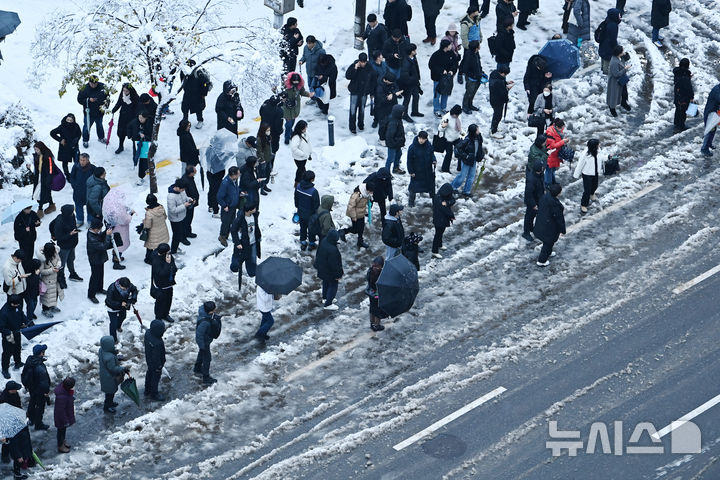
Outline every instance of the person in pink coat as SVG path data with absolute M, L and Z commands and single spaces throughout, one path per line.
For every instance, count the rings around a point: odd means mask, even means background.
M 132 216 L 135 212 L 130 207 L 124 191 L 116 187 L 111 189 L 105 197 L 103 201 L 102 208 L 103 218 L 108 224 L 112 226 L 114 232 L 119 233 L 122 240 L 122 245 L 117 245 L 117 250 L 121 258 L 115 258 L 115 253 L 113 250 L 113 259 L 114 265 L 119 265 L 119 261 L 123 260 L 122 253 L 128 249 L 130 245 L 130 237 L 129 232 Z

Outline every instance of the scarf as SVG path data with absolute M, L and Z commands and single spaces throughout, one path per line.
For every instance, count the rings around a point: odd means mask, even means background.
M 455 123 L 455 128 L 458 132 L 462 132 L 462 129 L 461 122 L 459 114 L 456 118 Z
M 129 105 L 132 104 L 132 100 L 130 96 L 131 95 L 123 95 L 122 100 L 123 98 L 123 102 Z

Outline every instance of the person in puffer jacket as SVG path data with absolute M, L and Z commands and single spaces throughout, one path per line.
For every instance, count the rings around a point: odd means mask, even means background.
M 174 184 L 168 187 L 167 206 L 167 212 L 168 218 L 171 224 L 172 235 L 171 246 L 171 253 L 176 255 L 179 244 L 190 245 L 186 237 L 186 223 L 184 222 L 187 212 L 187 208 L 192 205 L 192 200 L 185 194 L 185 184 L 181 179 L 177 179 Z
M 547 189 L 549 185 L 556 183 L 555 172 L 562 162 L 559 156 L 559 150 L 565 145 L 566 141 L 564 137 L 565 122 L 560 118 L 556 118 L 552 125 L 551 124 L 545 132 L 548 155 L 547 166 L 544 179 L 546 188 Z

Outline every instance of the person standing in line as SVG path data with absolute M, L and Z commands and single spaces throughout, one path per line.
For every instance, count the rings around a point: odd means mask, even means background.
M 147 230 L 148 234 L 144 244 L 146 251 L 144 262 L 149 265 L 152 265 L 152 255 L 154 250 L 161 244 L 170 242 L 170 238 L 166 222 L 167 216 L 164 207 L 158 203 L 156 196 L 152 193 L 147 195 L 146 201 L 147 206 L 145 216 L 143 220 L 143 228 Z
M 257 140 L 255 136 L 248 136 L 238 142 L 238 152 L 236 158 L 236 165 L 240 171 L 243 169 L 248 157 L 255 157 L 257 149 Z M 273 137 L 273 145 L 276 140 Z
M 386 247 L 386 253 L 385 258 L 388 260 L 399 254 L 405 237 L 404 232 L 404 228 L 401 219 L 401 213 L 404 208 L 402 205 L 394 204 L 390 206 L 388 214 L 385 218 L 385 223 L 382 230 L 382 240 Z
M 280 57 L 283 62 L 283 73 L 291 72 L 295 70 L 297 62 L 297 56 L 299 52 L 299 47 L 303 45 L 303 37 L 298 27 L 298 22 L 296 18 L 292 17 L 288 17 L 287 21 L 280 30 L 280 34 L 282 38 L 279 49 L 280 53 Z
M 377 86 L 375 94 L 375 103 L 374 112 L 375 116 L 373 125 L 379 125 L 378 132 L 379 142 L 382 146 L 386 139 L 387 124 L 390 118 L 393 107 L 398 104 L 398 98 L 403 92 L 397 88 L 396 77 L 392 72 L 388 71 Z
M 544 180 L 546 189 L 552 184 L 556 184 L 555 172 L 563 161 L 559 155 L 561 148 L 566 145 L 565 130 L 565 122 L 560 118 L 556 118 L 551 126 L 549 126 L 545 133 L 548 156 L 547 163 L 544 176 Z
M 561 202 L 557 199 L 563 188 L 558 184 L 553 184 L 548 187 L 548 191 L 544 194 L 540 201 L 537 218 L 534 231 L 537 238 L 543 242 L 539 256 L 536 263 L 539 267 L 544 267 L 550 265 L 549 257 L 554 256 L 553 247 L 560 235 L 566 233 L 564 214 L 564 208 Z
M 99 81 L 98 76 L 93 74 L 89 76 L 87 84 L 80 88 L 77 97 L 77 102 L 83 107 L 84 117 L 84 123 L 82 131 L 83 147 L 88 149 L 89 135 L 89 129 L 95 124 L 99 143 L 105 144 L 106 142 L 103 124 L 103 108 L 108 95 L 104 84 Z
M 525 180 L 524 201 L 526 208 L 524 219 L 522 238 L 530 242 L 534 241 L 532 234 L 534 227 L 534 223 L 538 210 L 538 206 L 545 189 L 543 178 L 543 172 L 547 159 L 547 155 L 545 143 L 547 139 L 543 134 L 538 135 L 530 149 L 528 157 L 528 163 L 525 170 Z
M 16 294 L 12 294 L 0 310 L 0 332 L 2 336 L 2 374 L 5 379 L 10 379 L 9 367 L 11 356 L 14 361 L 15 369 L 18 369 L 24 365 L 21 359 L 21 346 L 22 340 L 20 330 L 27 327 L 30 322 L 23 311 L 22 304 L 22 297 Z
M 191 132 L 191 124 L 189 120 L 184 119 L 179 122 L 180 123 L 176 132 L 179 139 L 179 145 L 181 168 L 182 174 L 185 174 L 188 166 L 197 166 L 199 163 L 199 151 L 195 143 L 194 138 Z
M 257 259 L 261 257 L 261 233 L 257 221 L 257 204 L 248 202 L 243 206 L 243 210 L 238 213 L 230 229 L 234 246 L 231 263 L 231 271 L 238 273 L 238 288 L 240 291 L 242 284 L 242 265 L 244 262 L 247 274 L 250 278 L 254 278 L 257 266 Z
M 321 56 L 326 54 L 321 41 L 317 40 L 315 36 L 309 34 L 305 39 L 305 45 L 303 49 L 303 54 L 299 61 L 300 68 L 305 64 L 306 70 L 306 76 L 309 80 L 316 76 L 316 73 L 318 62 Z M 311 98 L 306 104 L 310 104 L 314 102 Z
M 188 198 L 185 192 L 185 184 L 181 179 L 177 179 L 174 184 L 168 187 L 167 206 L 167 212 L 171 227 L 172 232 L 171 253 L 176 255 L 180 243 L 189 247 L 190 243 L 186 237 L 186 231 L 185 218 L 187 214 L 187 208 L 193 204 L 192 200 Z
M 376 14 L 372 13 L 367 16 L 367 22 L 365 30 L 361 38 L 366 41 L 367 51 L 368 58 L 372 58 L 374 52 L 378 51 L 382 51 L 383 46 L 389 35 L 388 30 L 384 24 L 379 22 L 378 21 Z
M 514 82 L 506 79 L 510 71 L 508 66 L 503 65 L 491 73 L 489 81 L 489 100 L 493 110 L 493 114 L 491 122 L 491 137 L 498 139 L 504 138 L 503 134 L 498 132 L 498 127 L 503 116 L 503 112 L 506 107 L 509 100 L 509 90 L 514 86 Z
M 368 63 L 368 55 L 362 52 L 354 63 L 347 68 L 345 76 L 349 81 L 348 88 L 350 96 L 349 129 L 351 133 L 355 134 L 358 130 L 364 130 L 365 107 L 368 95 L 372 95 L 376 86 L 373 69 Z
M 470 197 L 472 192 L 472 188 L 478 163 L 484 159 L 483 138 L 476 124 L 471 124 L 468 128 L 467 136 L 457 144 L 455 149 L 458 159 L 462 164 L 460 173 L 456 177 L 451 184 L 454 191 L 457 192 L 464 182 L 463 197 Z
M 115 341 L 112 336 L 103 336 L 100 340 L 100 348 L 98 352 L 99 372 L 101 390 L 104 395 L 103 411 L 106 413 L 115 414 L 118 403 L 114 401 L 114 396 L 118 389 L 118 387 L 125 375 L 129 375 L 130 367 L 123 367 L 119 365 L 118 352 L 115 346 Z
M 662 48 L 664 46 L 662 42 L 663 38 L 660 34 L 660 30 L 668 26 L 669 24 L 669 16 L 672 9 L 671 0 L 652 0 L 651 15 L 652 37 L 652 41 L 658 48 Z
M 432 246 L 432 254 L 433 258 L 443 258 L 439 251 L 440 249 L 447 250 L 443 243 L 443 236 L 446 229 L 453 223 L 455 219 L 452 207 L 455 203 L 452 187 L 449 183 L 445 183 L 440 188 L 437 193 L 433 198 L 433 218 L 434 234 Z
M 385 41 L 382 50 L 382 54 L 385 60 L 388 70 L 394 75 L 395 79 L 399 78 L 403 58 L 407 51 L 407 42 L 401 31 L 399 29 L 391 30 L 391 37 Z
M 622 20 L 620 9 L 612 8 L 607 11 L 607 16 L 605 20 L 605 26 L 600 35 L 599 40 L 599 55 L 602 59 L 601 66 L 603 74 L 608 74 L 608 70 L 613 53 L 618 44 L 617 37 L 618 39 L 619 25 Z
M 36 212 L 29 206 L 19 212 L 15 218 L 13 227 L 14 231 L 14 238 L 18 243 L 19 249 L 24 252 L 23 261 L 23 267 L 29 271 L 30 262 L 34 256 L 34 245 L 37 238 L 37 228 L 41 223 L 40 219 Z
M 384 264 L 384 259 L 382 256 L 378 256 L 373 260 L 372 264 L 368 270 L 366 277 L 368 284 L 366 288 L 366 293 L 369 297 L 369 312 L 370 326 L 371 330 L 376 332 L 384 330 L 386 328 L 380 323 L 383 318 L 387 318 L 387 314 L 379 308 L 379 299 L 377 289 L 377 281 L 382 271 Z
M 283 112 L 283 117 L 285 122 L 284 129 L 284 144 L 289 146 L 292 131 L 295 121 L 299 116 L 301 109 L 301 97 L 305 97 L 314 98 L 315 92 L 308 92 L 305 88 L 305 84 L 301 74 L 294 72 L 289 72 L 286 77 L 284 83 L 285 88 L 284 92 L 284 100 L 282 108 Z
M 351 219 L 352 224 L 351 228 L 343 228 L 338 231 L 341 240 L 346 243 L 346 233 L 357 233 L 357 245 L 358 249 L 363 248 L 367 248 L 370 246 L 363 239 L 363 235 L 365 227 L 365 218 L 367 215 L 367 208 L 368 198 L 372 196 L 372 192 L 366 184 L 357 185 L 350 197 L 346 211 L 346 215 Z
M 400 168 L 402 152 L 405 142 L 405 132 L 403 122 L 403 109 L 402 105 L 394 105 L 391 112 L 391 118 L 387 121 L 386 130 L 387 157 L 385 167 L 389 170 L 393 166 L 392 172 L 398 174 L 403 174 L 406 172 Z
M 260 195 L 266 196 L 272 190 L 267 186 L 272 175 L 274 164 L 274 155 L 272 152 L 272 147 L 271 128 L 269 124 L 261 123 L 258 129 L 256 147 L 257 169 L 258 177 L 267 179 L 261 184 Z
M 192 231 L 192 223 L 194 216 L 195 207 L 199 205 L 200 195 L 195 180 L 195 176 L 197 172 L 196 166 L 188 165 L 181 179 L 184 183 L 186 187 L 186 194 L 190 199 L 192 204 L 186 208 L 185 229 L 185 234 L 186 238 L 197 238 L 197 234 Z
M 449 112 L 442 116 L 438 129 L 439 136 L 445 138 L 446 143 L 444 159 L 441 168 L 441 172 L 450 173 L 450 165 L 454 151 L 455 146 L 464 138 L 465 134 L 462 128 L 462 122 L 461 118 L 462 108 L 458 105 L 454 105 Z M 461 163 L 459 158 L 457 161 L 457 171 L 461 171 Z
M 612 117 L 617 117 L 617 113 L 616 108 L 619 103 L 627 112 L 631 110 L 628 100 L 627 82 L 629 81 L 628 74 L 631 65 L 622 60 L 624 50 L 621 45 L 617 45 L 613 52 L 613 56 L 610 62 L 608 75 L 607 94 L 606 100 Z
M 83 226 L 85 221 L 85 208 L 87 201 L 87 183 L 89 178 L 93 176 L 96 167 L 90 163 L 90 156 L 86 153 L 79 154 L 79 162 L 73 165 L 68 180 L 72 187 L 73 191 L 73 201 L 75 205 L 75 214 L 77 222 L 76 226 L 79 228 Z
M 475 40 L 482 44 L 481 20 L 481 15 L 479 10 L 477 4 L 473 5 L 471 4 L 467 10 L 467 14 L 460 20 L 460 36 L 462 43 L 463 49 L 469 49 L 469 42 Z M 483 18 L 487 13 L 486 11 L 484 16 L 482 15 Z
M 280 136 L 283 134 L 284 126 L 283 111 L 282 107 L 283 101 L 280 94 L 274 94 L 263 102 L 260 108 L 259 113 L 261 118 L 260 123 L 265 123 L 271 125 L 271 142 L 273 156 L 279 149 Z M 246 138 L 249 147 L 253 148 L 253 154 L 249 153 L 242 158 L 246 158 L 251 155 L 254 156 L 256 147 L 256 138 L 252 136 Z M 238 168 L 242 168 L 240 161 L 240 151 L 237 164 Z
M 116 134 L 119 140 L 115 154 L 119 154 L 124 151 L 124 143 L 126 138 L 129 137 L 127 130 L 129 122 L 136 117 L 140 102 L 138 93 L 130 83 L 123 84 L 117 101 L 112 110 L 113 116 L 118 110 L 120 111 L 117 125 L 116 126 Z M 133 142 L 133 152 L 135 152 L 135 146 Z
M 297 186 L 294 193 L 294 202 L 299 219 L 300 233 L 300 247 L 303 252 L 309 247 L 311 251 L 317 247 L 313 237 L 308 245 L 308 223 L 313 214 L 317 211 L 320 206 L 320 199 L 318 191 L 314 186 L 315 175 L 313 171 L 309 170 L 304 173 L 303 179 Z
M 29 427 L 25 427 L 13 437 L 8 440 L 9 454 L 13 461 L 13 479 L 20 480 L 27 478 L 26 474 L 22 473 L 22 469 L 32 467 L 36 465 L 33 455 L 33 450 L 32 443 L 29 431 Z
M 76 382 L 73 377 L 67 377 L 55 387 L 54 392 L 55 396 L 54 415 L 54 423 L 57 429 L 57 448 L 59 453 L 69 453 L 71 448 L 66 441 L 66 434 L 67 428 L 75 424 L 74 389 Z
M 446 113 L 447 103 L 448 98 L 452 90 L 452 81 L 458 68 L 458 63 L 456 55 L 452 50 L 452 45 L 450 41 L 445 39 L 441 40 L 439 49 L 432 54 L 429 60 L 428 65 L 433 83 L 433 108 L 435 116 L 439 118 Z M 447 85 L 449 79 L 449 85 Z
M 92 174 L 86 179 L 86 196 L 85 203 L 87 207 L 88 221 L 90 223 L 95 219 L 102 220 L 102 208 L 103 200 L 110 190 L 109 186 L 106 179 L 106 170 L 102 167 L 95 167 Z
M 261 313 L 261 324 L 254 337 L 257 341 L 264 345 L 266 341 L 270 339 L 268 333 L 274 323 L 274 319 L 272 315 L 272 311 L 275 307 L 274 304 L 274 300 L 278 300 L 282 297 L 279 295 L 274 295 L 267 292 L 258 285 L 256 288 L 256 299 L 258 311 Z
M 239 178 L 239 169 L 235 166 L 231 166 L 228 171 L 228 175 L 223 180 L 218 190 L 217 199 L 221 214 L 221 225 L 218 240 L 224 248 L 228 246 L 227 239 L 229 235 L 230 226 L 235 216 L 240 199 Z
M 191 69 L 187 74 L 181 70 L 180 75 L 180 79 L 183 84 L 183 97 L 181 105 L 181 110 L 183 114 L 183 119 L 187 120 L 190 114 L 195 113 L 197 121 L 195 129 L 201 129 L 204 123 L 203 112 L 206 107 L 206 98 L 213 85 L 206 70 L 202 67 L 196 66 L 196 61 L 190 58 L 185 64 Z
M 687 129 L 686 123 L 687 115 L 687 110 L 690 103 L 694 103 L 694 91 L 692 83 L 692 78 L 693 74 L 689 71 L 690 63 L 689 58 L 684 58 L 679 62 L 679 66 L 673 69 L 674 79 L 674 102 L 675 106 L 674 125 L 674 133 L 678 133 Z
M 339 232 L 332 228 L 321 241 L 316 256 L 314 263 L 318 276 L 322 281 L 322 297 L 324 309 L 328 311 L 337 311 L 339 307 L 333 303 L 338 289 L 339 282 L 344 274 L 342 263 L 342 257 L 337 246 L 339 239 Z
M 479 108 L 473 105 L 474 98 L 481 83 L 481 80 L 484 74 L 482 68 L 480 56 L 479 52 L 480 48 L 480 43 L 474 40 L 469 43 L 469 47 L 465 49 L 463 57 L 459 67 L 459 74 L 465 76 L 465 91 L 462 102 L 462 111 L 466 114 L 470 114 L 474 111 L 479 111 Z
M 411 208 L 415 206 L 416 195 L 419 193 L 428 193 L 431 200 L 435 193 L 435 174 L 436 160 L 432 145 L 429 140 L 427 131 L 420 131 L 408 149 L 407 158 L 407 168 L 411 178 L 408 188 L 409 196 L 408 204 Z
M 61 207 L 61 213 L 55 222 L 53 233 L 60 251 L 59 253 L 62 264 L 61 269 L 64 271 L 66 267 L 70 273 L 68 278 L 73 281 L 80 282 L 83 280 L 76 272 L 74 263 L 75 259 L 75 248 L 77 247 L 79 240 L 76 218 L 74 212 L 74 208 L 72 204 L 68 204 Z
M 554 111 L 552 89 L 551 85 L 546 85 L 543 90 L 542 93 L 537 95 L 534 105 L 534 109 L 532 113 L 535 117 L 540 119 L 540 122 L 536 124 L 537 131 L 537 135 L 541 135 L 554 121 Z
M 373 202 L 378 204 L 380 212 L 380 219 L 383 226 L 385 224 L 386 208 L 386 201 L 393 201 L 394 197 L 392 182 L 392 176 L 388 168 L 382 167 L 377 171 L 367 176 L 363 182 L 373 193 Z
M 64 298 L 63 290 L 58 281 L 58 273 L 63 265 L 59 255 L 59 251 L 54 243 L 48 242 L 43 247 L 38 249 L 38 256 L 41 260 L 41 265 L 40 272 L 41 280 L 46 286 L 45 292 L 40 295 L 43 317 L 52 318 L 54 313 L 59 313 L 60 309 L 57 306 L 58 299 Z
M 112 251 L 113 270 L 122 270 L 126 267 L 120 263 L 125 259 L 122 254 L 129 248 L 131 243 L 129 230 L 132 217 L 135 213 L 133 209 L 129 207 L 129 203 L 124 191 L 117 187 L 112 189 L 106 196 L 103 202 L 102 211 L 105 224 L 112 226 L 114 234 L 120 236 L 121 241 L 117 242 Z
M 112 248 L 112 241 L 110 236 L 114 233 L 111 227 L 102 232 L 103 222 L 98 218 L 94 218 L 87 233 L 86 249 L 91 272 L 88 287 L 88 298 L 92 303 L 99 304 L 96 293 L 106 294 L 106 290 L 103 288 L 104 268 L 104 264 L 110 259 L 106 251 Z
M 145 354 L 147 369 L 145 380 L 144 395 L 155 401 L 163 401 L 167 398 L 160 393 L 158 387 L 166 360 L 166 355 L 165 345 L 162 337 L 165 331 L 165 323 L 160 319 L 154 319 L 151 323 L 150 328 L 145 332 L 144 339 Z
M 496 7 L 496 29 L 498 33 L 507 26 L 507 20 L 512 20 L 514 24 L 516 18 L 519 14 L 515 5 L 512 0 L 498 0 Z
M 62 164 L 63 171 L 66 177 L 70 174 L 68 167 L 69 162 L 76 164 L 78 161 L 79 150 L 78 146 L 81 136 L 80 128 L 76 122 L 74 114 L 68 113 L 63 119 L 60 125 L 50 132 L 50 136 L 54 139 L 59 142 L 59 146 L 57 158 Z
M 25 257 L 25 252 L 21 249 L 17 249 L 10 257 L 3 266 L 3 289 L 8 296 L 13 295 L 19 295 L 22 299 L 27 287 L 27 278 L 31 275 L 25 272 L 23 265 Z
M 154 313 L 156 318 L 171 323 L 175 321 L 169 314 L 172 306 L 173 294 L 173 288 L 176 283 L 177 266 L 173 257 L 170 251 L 170 246 L 166 243 L 161 243 L 156 249 L 152 259 L 151 282 L 151 295 L 155 300 Z
M 590 139 L 587 143 L 587 151 L 582 154 L 577 163 L 574 173 L 574 177 L 578 178 L 582 177 L 583 185 L 583 194 L 581 200 L 581 215 L 587 214 L 590 201 L 596 201 L 596 191 L 598 186 L 599 174 L 602 170 L 601 160 L 598 159 L 599 155 L 599 139 Z
M 444 4 L 444 0 L 422 0 L 421 4 L 424 16 L 424 24 L 426 32 L 426 38 L 421 41 L 424 43 L 429 43 L 434 46 L 437 37 L 436 26 L 436 20 Z
M 147 110 L 140 110 L 137 116 L 128 122 L 127 132 L 135 147 L 133 157 L 134 164 L 138 169 L 138 177 L 137 186 L 143 185 L 148 171 L 149 144 L 152 140 L 153 130 L 154 127 L 153 122 L 154 117 Z
M 244 110 L 241 104 L 237 86 L 230 80 L 226 80 L 223 85 L 223 90 L 217 98 L 215 109 L 217 117 L 217 130 L 226 129 L 237 136 L 238 132 L 238 122 L 244 118 Z
M 402 62 L 398 82 L 399 87 L 403 90 L 403 120 L 414 124 L 414 121 L 410 115 L 417 117 L 425 116 L 418 111 L 419 97 L 422 92 L 420 84 L 421 79 L 419 67 L 417 59 L 417 46 L 411 42 L 406 48 L 407 53 Z M 411 106 L 410 112 L 407 111 L 409 106 Z
M 199 349 L 193 372 L 196 375 L 202 376 L 203 385 L 209 386 L 217 382 L 216 378 L 211 377 L 209 373 L 211 358 L 210 346 L 213 341 L 219 337 L 222 325 L 220 316 L 216 315 L 216 304 L 211 301 L 206 301 L 199 307 L 195 339 Z
M 49 425 L 43 423 L 43 417 L 46 404 L 50 405 L 50 378 L 46 367 L 44 363 L 46 359 L 45 354 L 47 346 L 43 344 L 36 344 L 32 350 L 32 354 L 27 359 L 22 371 L 21 378 L 23 385 L 30 393 L 30 398 L 27 411 L 27 416 L 30 424 L 34 425 L 35 430 L 45 430 L 49 429 Z
M 291 153 L 296 165 L 296 170 L 294 182 L 294 187 L 297 187 L 303 177 L 306 170 L 307 161 L 312 159 L 312 146 L 308 139 L 307 132 L 307 121 L 301 120 L 295 124 L 290 144 Z
M 388 30 L 393 31 L 398 29 L 406 39 L 408 36 L 408 22 L 410 22 L 412 18 L 412 9 L 406 2 L 406 0 L 387 0 L 385 6 L 383 13 L 383 17 L 387 26 Z
M 117 332 L 122 332 L 122 325 L 127 316 L 127 311 L 131 309 L 137 301 L 138 293 L 137 287 L 133 285 L 127 277 L 121 277 L 110 285 L 107 290 L 105 304 L 108 310 L 109 322 L 109 333 L 117 344 Z
M 6 403 L 22 410 L 21 399 L 18 392 L 23 386 L 14 381 L 11 380 L 6 383 L 4 390 L 0 394 L 0 404 Z M 2 443 L 1 449 L 2 453 L 1 459 L 2 463 L 11 463 L 9 443 Z
M 32 326 L 34 320 L 38 318 L 34 313 L 39 301 L 40 289 L 40 273 L 41 261 L 38 259 L 32 259 L 31 266 L 26 279 L 26 288 L 23 296 L 26 303 L 26 315 L 29 322 L 27 326 Z
M 505 66 L 509 69 L 513 58 L 516 47 L 513 26 L 514 25 L 512 17 L 506 17 L 502 28 L 498 30 L 496 37 L 496 52 L 495 56 L 498 70 L 503 66 Z
M 532 55 L 528 61 L 523 79 L 524 88 L 528 99 L 528 108 L 527 113 L 532 114 L 535 109 L 535 103 L 538 97 L 543 91 L 545 87 L 552 85 L 552 74 L 547 67 L 547 60 L 542 55 Z
M 720 111 L 720 83 L 713 87 L 709 94 L 705 106 L 704 115 L 705 134 L 703 138 L 703 143 L 701 149 L 702 154 L 707 157 L 712 157 L 713 153 L 709 150 L 716 148 L 713 146 L 713 142 L 717 129 L 717 125 L 714 127 L 708 124 L 711 113 Z
M 54 160 L 53 155 L 49 148 L 42 142 L 37 141 L 34 145 L 33 162 L 34 171 L 32 176 L 33 188 L 33 198 L 37 198 L 38 204 L 37 216 L 40 218 L 55 211 L 56 207 L 52 198 L 52 184 L 54 176 L 59 172 L 58 168 Z M 47 208 L 43 210 L 43 205 L 47 203 Z M 39 189 L 39 196 L 36 193 Z

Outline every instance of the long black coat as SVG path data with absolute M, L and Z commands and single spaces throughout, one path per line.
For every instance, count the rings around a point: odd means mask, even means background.
M 101 265 L 108 261 L 109 257 L 107 251 L 112 248 L 112 241 L 110 237 L 106 235 L 105 231 L 101 230 L 100 232 L 96 233 L 88 229 L 86 247 L 88 259 L 90 265 Z
M 666 27 L 669 25 L 669 15 L 672 10 L 671 0 L 652 0 L 651 17 L 651 26 L 658 29 Z
M 148 370 L 161 370 L 166 361 L 166 354 L 165 345 L 162 337 L 165 330 L 165 326 L 163 321 L 159 319 L 156 319 L 151 322 L 150 328 L 145 333 L 144 338 L 144 342 L 146 361 Z
M 524 202 L 527 207 L 531 209 L 539 205 L 539 203 L 544 193 L 544 182 L 542 173 L 539 174 L 526 167 L 526 175 L 524 195 Z
M 447 183 L 441 186 L 437 194 L 433 198 L 433 226 L 437 228 L 449 227 L 455 218 L 452 208 L 455 202 L 451 185 Z M 445 205 L 441 204 L 445 201 Z
M 251 246 L 249 234 L 249 227 L 243 211 L 238 211 L 237 215 L 232 224 L 230 230 L 234 246 L 243 245 L 239 256 L 243 261 L 247 260 L 251 252 Z M 261 259 L 261 243 L 262 235 L 257 220 L 255 220 L 254 237 L 256 249 L 256 257 Z
M 178 269 L 175 263 L 174 257 L 171 257 L 171 261 L 169 264 L 165 259 L 165 255 L 161 255 L 155 251 L 152 256 L 151 278 L 155 287 L 160 288 L 166 288 L 174 286 L 176 283 L 175 277 Z
M 618 9 L 613 8 L 609 10 L 605 20 L 606 24 L 604 36 L 598 47 L 599 56 L 608 62 L 611 58 L 615 47 L 618 43 L 617 40 L 620 21 L 621 23 L 620 12 Z
M 381 81 L 377 86 L 375 94 L 375 117 L 381 120 L 385 119 L 390 116 L 393 106 L 398 104 L 396 92 L 399 90 L 396 83 L 388 84 L 383 81 Z M 389 101 L 386 97 L 391 94 L 391 98 Z
M 34 167 L 33 178 L 33 185 L 35 189 L 39 183 L 40 193 L 38 200 L 40 204 L 50 203 L 51 199 L 51 192 L 52 178 L 59 170 L 54 158 L 43 158 L 42 165 L 40 169 L 39 160 L 39 155 L 36 153 L 33 154 Z
M 81 130 L 77 122 L 69 123 L 65 121 L 65 118 L 72 117 L 74 121 L 76 117 L 72 114 L 68 114 L 55 129 L 51 130 L 50 134 L 52 138 L 60 143 L 63 140 L 65 140 L 65 145 L 59 144 L 57 159 L 61 162 L 70 162 L 74 161 L 75 155 L 78 150 L 78 146 L 81 135 Z
M 386 137 L 386 146 L 389 148 L 399 149 L 405 145 L 405 134 L 402 117 L 404 110 L 402 105 L 396 105 L 392 108 L 390 120 L 387 122 Z
M 43 395 L 49 393 L 51 385 L 50 382 L 50 378 L 42 356 L 30 355 L 26 360 L 21 376 L 23 385 L 30 393 L 32 395 Z
M 9 449 L 10 457 L 14 460 L 21 458 L 28 459 L 29 465 L 27 466 L 35 466 L 35 461 L 32 455 L 33 451 L 29 429 L 29 427 L 25 427 L 13 437 L 9 441 Z
M 553 243 L 557 241 L 560 234 L 566 234 L 566 229 L 564 215 L 564 208 L 562 204 L 558 199 L 547 192 L 540 199 L 537 216 L 534 229 L 535 236 L 542 241 L 546 243 Z
M 434 81 L 439 81 L 442 76 L 444 71 L 453 72 L 457 71 L 457 57 L 452 50 L 448 51 L 436 50 L 431 56 L 428 62 L 428 66 L 430 70 L 431 78 Z
M 476 81 L 480 81 L 483 73 L 479 52 L 473 52 L 466 48 L 459 68 L 460 73 Z
M 491 105 L 495 107 L 501 106 L 508 102 L 509 97 L 506 80 L 496 69 L 490 74 L 489 81 L 489 100 Z
M 512 62 L 512 60 L 516 46 L 514 36 L 514 31 L 503 28 L 502 30 L 499 30 L 496 36 L 496 53 L 495 58 L 498 63 L 503 63 L 508 64 Z
M 282 102 L 277 96 L 272 96 L 263 102 L 260 108 L 259 112 L 261 119 L 261 123 L 268 123 L 271 128 L 271 136 L 279 138 L 279 136 L 284 132 L 284 123 L 282 106 Z
M 424 144 L 420 144 L 416 136 L 407 152 L 407 169 L 409 174 L 414 175 L 410 180 L 408 189 L 413 192 L 420 193 L 429 193 L 433 195 L 435 191 L 435 177 L 434 170 L 436 161 L 433 148 L 431 143 L 428 139 Z
M 498 33 L 505 29 L 503 25 L 506 18 L 514 18 L 512 14 L 517 10 L 516 6 L 512 3 L 507 3 L 503 0 L 499 0 L 496 6 L 496 28 Z
M 137 116 L 129 121 L 126 131 L 127 137 L 134 141 L 151 141 L 152 138 L 153 122 L 151 118 L 146 118 L 145 123 L 141 123 L 137 117 Z M 143 136 L 140 135 L 142 132 Z
M 116 133 L 118 137 L 131 137 L 127 132 L 128 125 L 139 113 L 139 98 L 131 96 L 131 103 L 127 103 L 123 101 L 123 94 L 121 90 L 117 101 L 111 112 L 114 113 L 119 110 L 119 115 L 117 123 L 115 125 Z
M 326 280 L 331 281 L 336 280 L 342 277 L 344 273 L 342 265 L 342 259 L 337 243 L 339 239 L 339 233 L 335 230 L 330 230 L 326 236 L 320 243 L 314 263 L 318 276 L 322 280 Z
M 369 190 L 373 192 L 373 201 L 388 199 L 388 200 L 392 201 L 394 197 L 392 183 L 392 176 L 389 170 L 385 167 L 381 167 L 378 171 L 371 174 L 363 181 L 368 187 Z
M 413 57 L 413 58 L 407 56 L 403 58 L 400 75 L 398 82 L 399 86 L 406 94 L 419 88 L 421 79 L 417 56 Z
M 388 214 L 386 216 L 385 223 L 382 230 L 382 240 L 385 245 L 395 248 L 399 248 L 402 246 L 405 236 L 404 231 L 404 227 L 401 220 L 398 218 L 392 217 Z
M 382 54 L 388 67 L 396 70 L 401 67 L 403 58 L 407 55 L 407 43 L 403 37 L 397 42 L 391 37 L 384 42 L 382 50 Z M 395 54 L 397 54 L 399 58 L 395 58 Z
M 195 166 L 199 164 L 199 151 L 196 145 L 192 134 L 184 128 L 178 128 L 177 133 L 179 138 L 180 160 L 188 165 Z
M 412 18 L 412 10 L 405 0 L 396 0 L 391 3 L 386 3 L 383 15 L 388 31 L 391 32 L 396 28 L 400 29 L 403 35 L 407 37 L 408 35 L 408 28 L 407 24 Z
M 384 311 L 379 308 L 379 298 L 377 294 L 377 287 L 376 283 L 382 271 L 382 268 L 374 268 L 371 266 L 368 270 L 366 276 L 368 284 L 366 291 L 369 296 L 369 313 L 372 315 L 381 319 L 388 316 Z
M 524 89 L 529 92 L 530 90 L 529 97 L 534 99 L 542 92 L 545 85 L 551 83 L 552 79 L 550 78 L 546 78 L 545 75 L 548 72 L 546 60 L 540 55 L 532 55 L 528 61 L 525 74 L 523 78 Z
M 674 78 L 674 101 L 675 105 L 683 105 L 686 107 L 694 97 L 694 91 L 691 79 L 691 72 L 687 69 L 683 69 L 679 67 L 675 67 L 673 70 Z
M 239 94 L 236 92 L 233 96 L 228 95 L 231 88 L 231 82 L 225 81 L 223 87 L 223 91 L 217 98 L 215 109 L 217 116 L 217 130 L 224 128 L 236 134 L 238 130 L 237 123 L 239 120 L 236 115 L 238 110 L 243 112 L 243 108 L 240 101 Z M 229 122 L 227 118 L 232 118 L 236 122 L 233 124 Z
M 374 94 L 374 90 L 376 85 L 372 68 L 368 63 L 363 68 L 355 68 L 359 61 L 357 59 L 353 64 L 348 67 L 345 74 L 346 79 L 350 80 L 348 87 L 349 93 L 352 95 L 365 96 L 363 95 Z
M 205 109 L 206 105 L 205 99 L 207 95 L 212 87 L 212 83 L 209 78 L 207 72 L 202 68 L 197 68 L 188 76 L 181 72 L 180 79 L 184 82 L 183 87 L 184 92 L 181 106 L 183 110 L 188 109 L 189 113 L 196 113 L 201 112 Z
M 61 249 L 73 249 L 78 245 L 79 237 L 78 233 L 72 234 L 72 232 L 76 230 L 76 218 L 73 205 L 69 204 L 61 206 L 61 214 L 57 216 L 54 225 L 53 235 L 58 245 Z
M 29 214 L 26 214 L 21 211 L 16 217 L 14 221 L 14 237 L 16 241 L 21 244 L 34 242 L 37 238 L 37 233 L 36 229 L 40 221 L 39 217 L 35 211 L 31 210 Z

